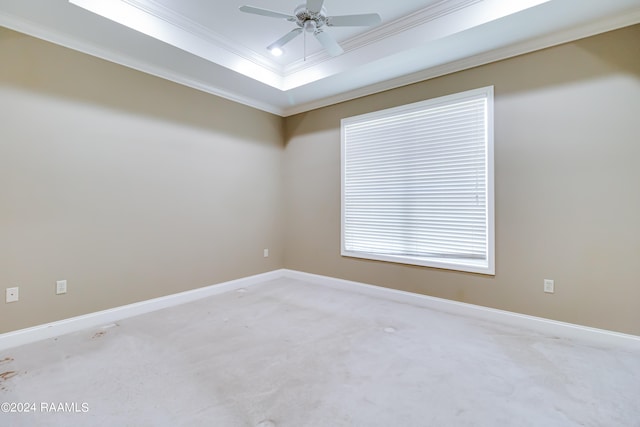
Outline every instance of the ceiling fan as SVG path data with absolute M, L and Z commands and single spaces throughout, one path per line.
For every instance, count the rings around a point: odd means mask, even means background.
M 303 32 L 312 33 L 315 37 L 331 56 L 338 56 L 344 52 L 342 48 L 330 34 L 324 31 L 323 27 L 366 26 L 371 26 L 381 23 L 381 16 L 376 13 L 350 15 L 328 16 L 324 5 L 324 0 L 307 0 L 306 4 L 302 4 L 296 7 L 292 15 L 246 5 L 239 8 L 241 12 L 282 19 L 295 23 L 298 27 L 285 35 L 268 46 L 267 49 L 276 55 L 282 53 L 282 47 Z

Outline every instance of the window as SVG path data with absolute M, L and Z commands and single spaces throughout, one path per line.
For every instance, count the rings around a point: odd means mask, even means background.
M 488 87 L 344 119 L 341 124 L 342 144 L 342 255 L 377 260 L 488 274 L 494 274 L 493 161 L 493 87 Z

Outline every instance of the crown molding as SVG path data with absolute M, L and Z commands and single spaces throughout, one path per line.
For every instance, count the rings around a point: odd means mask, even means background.
M 380 41 L 386 38 L 398 35 L 409 29 L 424 25 L 430 22 L 471 6 L 484 0 L 439 0 L 420 10 L 387 23 L 375 27 L 370 30 L 360 34 L 339 43 L 346 53 L 350 53 L 369 45 Z M 319 51 L 307 57 L 306 60 L 298 60 L 284 67 L 284 77 L 297 73 L 316 66 L 331 59 L 331 57 L 324 51 Z
M 237 43 L 185 16 L 165 6 L 154 0 L 119 0 L 119 1 L 171 26 L 196 38 L 209 45 L 213 45 L 228 52 L 272 73 L 280 75 L 284 79 L 296 73 L 314 68 L 333 59 L 332 57 L 322 50 L 290 64 L 283 66 L 256 52 Z M 356 52 L 361 48 L 399 34 L 410 29 L 421 26 L 481 2 L 484 0 L 439 0 L 413 13 L 377 27 L 341 42 L 342 46 L 346 53 Z M 194 48 L 193 53 L 208 60 L 206 53 Z
M 294 74 L 316 67 L 334 59 L 326 51 L 322 50 L 287 65 L 283 66 L 256 52 L 239 44 L 179 13 L 153 0 L 118 0 L 120 1 L 170 25 L 199 39 L 208 44 L 213 45 L 269 71 L 279 75 L 284 79 Z M 481 2 L 484 0 L 439 0 L 418 11 L 385 24 L 380 25 L 366 32 L 345 40 L 340 43 L 346 53 L 355 52 L 361 48 L 389 37 L 395 36 L 409 29 L 427 24 L 435 20 Z M 205 54 L 195 53 L 208 60 Z
M 139 10 L 165 22 L 180 30 L 190 34 L 207 43 L 212 44 L 248 61 L 273 73 L 283 75 L 283 67 L 275 62 L 260 54 L 235 42 L 187 17 L 153 0 L 119 0 Z
M 521 55 L 621 28 L 640 23 L 640 7 L 631 12 L 616 15 L 612 17 L 572 28 L 489 51 L 416 72 L 321 99 L 284 109 L 281 115 L 286 117 L 343 102 L 378 93 L 442 76 Z
M 0 25 L 15 31 L 83 53 L 148 74 L 167 80 L 204 92 L 267 112 L 282 116 L 284 110 L 270 104 L 261 102 L 256 99 L 239 95 L 221 88 L 192 79 L 163 67 L 150 64 L 128 55 L 124 55 L 112 50 L 102 48 L 92 43 L 88 43 L 66 35 L 60 32 L 46 29 L 30 21 L 0 11 Z
M 0 25 L 35 37 L 149 74 L 245 105 L 277 115 L 285 117 L 426 80 L 527 53 L 623 27 L 640 23 L 640 7 L 614 16 L 544 36 L 503 47 L 462 59 L 387 80 L 316 100 L 291 106 L 294 91 L 282 91 L 279 99 L 273 97 L 270 102 L 259 100 L 255 97 L 224 88 L 217 83 L 189 77 L 186 73 L 173 71 L 168 67 L 147 62 L 133 55 L 122 54 L 113 49 L 105 48 L 97 44 L 73 37 L 61 30 L 57 30 L 41 25 L 22 17 L 0 10 Z M 434 4 L 430 15 L 423 10 L 412 18 L 416 23 L 421 19 L 437 19 L 435 6 L 469 5 L 472 0 L 458 1 L 442 1 Z M 373 42 L 375 30 L 361 36 L 364 41 L 359 43 Z M 125 0 L 127 1 L 148 2 L 154 0 Z M 176 49 L 167 45 L 166 49 Z M 395 20 L 390 26 L 398 24 Z
M 91 0 L 67 0 L 71 4 L 102 17 L 196 56 L 277 89 L 282 90 L 284 84 L 280 68 L 274 71 L 256 63 L 254 58 L 249 55 L 248 59 L 228 49 L 222 42 L 222 36 L 218 36 L 215 32 L 205 29 L 193 21 L 173 12 L 169 12 L 156 4 L 152 4 L 152 0 L 115 0 L 111 1 Z M 177 24 L 171 20 L 178 20 Z
M 378 42 L 385 39 L 401 34 L 408 30 L 425 25 L 466 8 L 482 2 L 484 0 L 440 0 L 418 11 L 386 24 L 377 27 L 359 36 L 357 36 L 345 42 L 345 51 L 348 49 L 356 49 L 362 46 Z

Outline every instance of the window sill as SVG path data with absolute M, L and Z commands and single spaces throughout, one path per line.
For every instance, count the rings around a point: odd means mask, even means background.
M 413 265 L 449 270 L 489 275 L 495 275 L 494 265 L 486 260 L 478 260 L 450 258 L 428 257 L 420 258 L 416 257 L 396 256 L 343 250 L 341 255 L 347 257 L 364 259 L 396 263 L 400 264 Z

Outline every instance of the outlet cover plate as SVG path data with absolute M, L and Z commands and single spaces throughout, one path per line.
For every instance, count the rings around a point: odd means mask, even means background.
M 56 282 L 56 293 L 57 295 L 61 294 L 65 294 L 67 291 L 67 281 L 65 280 L 59 280 L 57 281 Z
M 11 288 L 6 288 L 6 303 L 17 302 L 19 299 L 19 288 L 17 287 L 13 287 Z
M 547 293 L 554 293 L 554 280 L 548 279 L 544 279 L 544 292 Z

